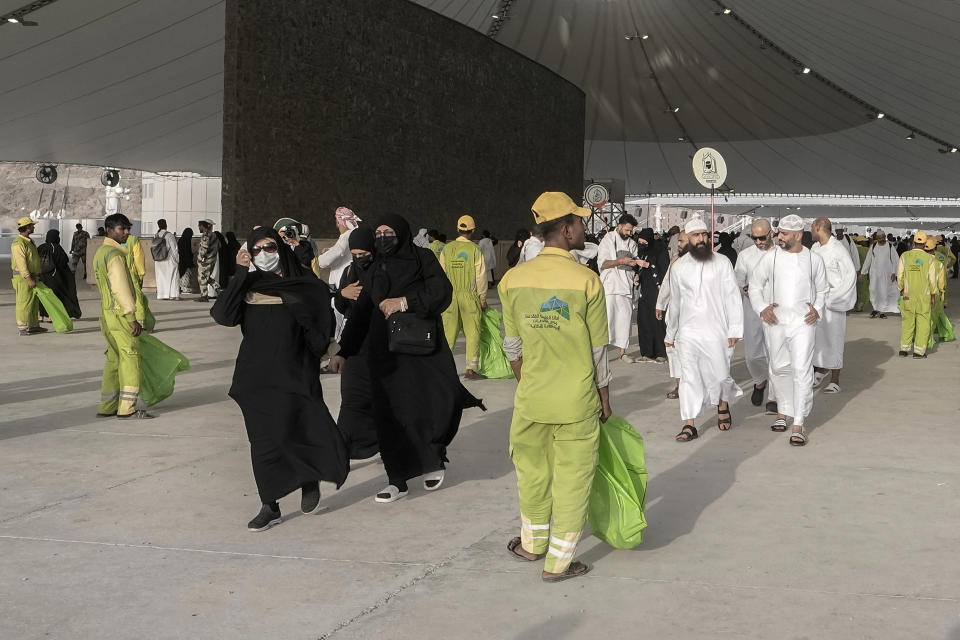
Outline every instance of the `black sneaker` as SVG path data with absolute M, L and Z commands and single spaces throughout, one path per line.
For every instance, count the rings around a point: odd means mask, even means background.
M 927 358 L 927 354 L 920 354 L 914 353 L 913 355 L 913 359 L 923 359 Z
M 900 351 L 899 352 L 899 357 L 908 357 L 909 355 L 908 351 L 902 350 Z
M 751 403 L 755 406 L 759 407 L 763 402 L 764 392 L 767 387 L 759 387 L 755 385 L 754 386 L 751 396 Z
M 209 297 L 204 295 L 205 296 L 201 296 L 196 299 L 195 298 L 195 302 L 209 302 Z
M 45 333 L 49 331 L 47 328 L 46 328 L 38 326 L 34 327 L 31 327 L 27 330 L 29 334 L 36 334 Z
M 320 504 L 321 494 L 318 481 L 302 486 L 301 509 L 303 513 L 309 515 L 320 511 Z
M 282 522 L 282 517 L 279 509 L 275 510 L 268 505 L 264 504 L 257 516 L 248 523 L 248 531 L 255 532 L 259 532 L 264 531 Z
M 777 402 L 771 401 L 766 403 L 765 410 L 766 415 L 778 415 L 778 409 Z

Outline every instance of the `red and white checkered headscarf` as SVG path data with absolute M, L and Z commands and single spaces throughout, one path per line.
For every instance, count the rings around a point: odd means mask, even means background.
M 337 222 L 348 229 L 355 229 L 362 220 L 350 209 L 346 207 L 340 207 L 336 209 L 335 216 Z

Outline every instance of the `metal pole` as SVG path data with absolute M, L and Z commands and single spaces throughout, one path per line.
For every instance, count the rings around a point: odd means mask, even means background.
M 711 186 L 711 251 L 715 250 L 714 249 L 714 245 L 715 223 L 716 220 L 714 207 L 715 187 Z

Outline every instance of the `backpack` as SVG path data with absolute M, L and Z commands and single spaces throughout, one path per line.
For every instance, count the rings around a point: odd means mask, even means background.
M 167 244 L 165 241 L 165 235 L 156 235 L 152 241 L 150 249 L 154 261 L 166 261 L 169 255 L 169 249 Z

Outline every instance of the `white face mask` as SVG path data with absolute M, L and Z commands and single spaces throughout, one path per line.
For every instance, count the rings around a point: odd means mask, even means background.
M 280 257 L 279 252 L 269 253 L 265 251 L 261 251 L 253 260 L 253 264 L 262 271 L 272 272 L 276 270 L 279 265 Z

